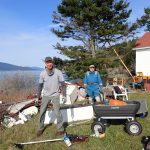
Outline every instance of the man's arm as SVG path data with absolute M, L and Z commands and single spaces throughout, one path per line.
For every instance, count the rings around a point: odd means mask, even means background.
M 37 96 L 38 100 L 41 98 L 41 94 L 43 87 L 43 83 L 39 83 L 38 86 Z
M 66 96 L 66 85 L 64 81 L 60 82 L 62 89 L 62 93 L 65 98 Z
M 100 74 L 98 72 L 98 82 L 100 86 L 103 86 L 102 80 Z
M 62 72 L 60 70 L 59 74 L 58 78 L 59 76 L 59 82 L 61 87 L 62 93 L 63 96 L 66 97 L 66 86 Z
M 39 106 L 39 101 L 41 98 L 41 94 L 43 87 L 44 80 L 43 77 L 41 72 L 40 77 L 37 91 L 37 99 L 35 101 L 35 106 Z
M 87 81 L 88 83 L 87 77 L 87 73 L 85 73 L 84 82 L 84 86 L 86 89 L 87 85 Z

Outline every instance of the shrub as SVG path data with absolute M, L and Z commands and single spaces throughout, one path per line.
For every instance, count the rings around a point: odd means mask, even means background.
M 35 94 L 37 87 L 37 81 L 36 77 L 32 74 L 26 73 L 17 73 L 15 74 L 11 76 L 10 76 L 7 74 L 5 74 L 0 82 L 0 99 L 4 101 L 10 101 L 8 102 L 20 99 L 23 99 L 27 97 L 28 95 Z

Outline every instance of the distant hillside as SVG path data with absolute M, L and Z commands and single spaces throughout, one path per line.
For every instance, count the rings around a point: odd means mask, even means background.
M 40 70 L 43 68 L 35 67 L 26 67 L 18 66 L 6 63 L 0 62 L 0 71 L 16 71 L 20 70 L 25 71 Z

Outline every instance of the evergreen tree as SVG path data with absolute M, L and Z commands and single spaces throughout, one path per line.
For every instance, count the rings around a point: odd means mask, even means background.
M 145 27 L 146 29 L 144 30 L 149 31 L 150 31 L 150 8 L 145 8 L 144 10 L 145 14 L 139 19 L 137 21 L 137 25 L 138 23 L 139 27 Z
M 53 23 L 58 25 L 58 27 L 52 28 L 52 32 L 60 38 L 64 40 L 71 38 L 75 40 L 80 41 L 82 44 L 78 46 L 63 46 L 58 43 L 53 47 L 59 50 L 61 54 L 68 56 L 71 60 L 63 62 L 63 66 L 64 70 L 68 73 L 68 75 L 74 78 L 83 78 L 84 74 L 87 70 L 89 65 L 92 64 L 96 65 L 102 76 L 107 77 L 108 71 L 107 73 L 108 68 L 116 67 L 116 68 L 120 66 L 120 62 L 116 56 L 112 51 L 112 49 L 108 48 L 108 42 L 122 43 L 115 46 L 116 49 L 119 53 L 124 61 L 131 66 L 130 64 L 134 64 L 135 56 L 132 51 L 132 47 L 134 42 L 126 40 L 125 39 L 135 34 L 136 30 L 139 26 L 137 22 L 132 24 L 128 23 L 128 19 L 131 13 L 131 9 L 128 9 L 129 3 L 124 0 L 62 0 L 61 4 L 58 7 L 58 11 L 53 13 Z
M 59 37 L 64 40 L 64 39 L 71 38 L 82 42 L 83 46 L 82 51 L 86 50 L 93 58 L 95 57 L 100 45 L 105 43 L 109 41 L 109 42 L 113 41 L 114 42 L 117 40 L 121 39 L 122 36 L 126 36 L 134 30 L 133 26 L 129 26 L 127 20 L 130 16 L 131 10 L 128 9 L 129 3 L 123 0 L 62 0 L 61 4 L 58 7 L 58 12 L 54 12 L 53 17 L 53 23 L 57 24 L 60 26 L 57 28 L 53 28 L 52 31 Z M 56 45 L 55 47 L 60 50 L 63 54 L 70 56 L 70 49 L 65 48 L 67 49 L 62 48 L 61 45 Z M 77 51 L 77 54 L 81 55 L 81 51 Z

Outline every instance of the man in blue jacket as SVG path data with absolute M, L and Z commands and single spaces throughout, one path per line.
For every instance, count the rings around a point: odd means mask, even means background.
M 100 92 L 102 88 L 102 82 L 99 72 L 95 71 L 95 67 L 94 65 L 90 65 L 89 68 L 89 70 L 90 71 L 86 72 L 84 80 L 84 84 L 86 89 L 87 89 L 87 93 L 89 97 L 89 101 L 92 105 L 94 101 L 94 99 L 98 102 L 100 102 Z

